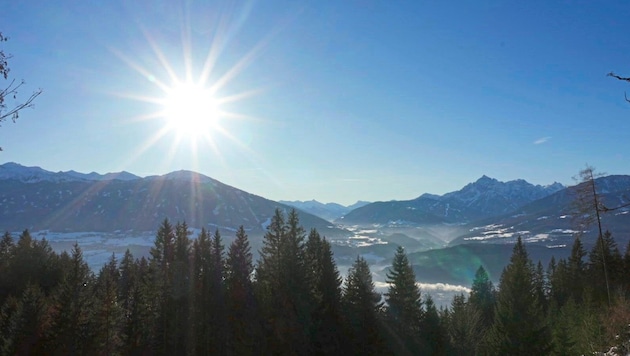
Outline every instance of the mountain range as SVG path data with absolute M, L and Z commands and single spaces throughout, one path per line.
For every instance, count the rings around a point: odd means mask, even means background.
M 50 172 L 37 167 L 25 167 L 12 162 L 0 165 L 0 229 L 7 231 L 20 231 L 26 228 L 33 230 L 48 230 L 66 232 L 95 231 L 102 232 L 125 231 L 155 231 L 165 217 L 174 222 L 185 221 L 192 228 L 201 228 L 234 230 L 242 224 L 249 232 L 261 234 L 265 229 L 276 207 L 288 211 L 291 207 L 240 190 L 195 172 L 179 171 L 160 176 L 141 178 L 126 172 L 102 175 L 94 173 L 84 174 L 73 172 Z M 348 236 L 348 232 L 334 227 L 327 221 L 311 214 L 299 210 L 300 220 L 304 226 L 314 227 L 327 236 Z
M 405 246 L 418 273 L 432 275 L 439 272 L 443 278 L 456 267 L 453 261 L 469 261 L 459 267 L 467 273 L 447 280 L 459 282 L 480 264 L 487 264 L 491 271 L 500 271 L 512 244 L 519 235 L 532 248 L 534 260 L 567 255 L 575 236 L 579 233 L 587 246 L 592 245 L 597 232 L 593 226 L 581 231 L 575 229 L 574 188 L 555 183 L 543 186 L 531 184 L 523 180 L 504 182 L 484 176 L 456 191 L 441 195 L 423 194 L 413 200 L 366 203 L 362 202 L 347 207 L 333 203 L 289 201 L 276 202 L 241 190 L 195 172 L 178 171 L 159 176 L 139 177 L 128 172 L 107 173 L 50 172 L 38 167 L 25 167 L 15 163 L 0 164 L 0 230 L 17 232 L 27 228 L 33 231 L 45 231 L 45 235 L 66 234 L 68 242 L 78 236 L 103 236 L 95 249 L 107 248 L 106 240 L 115 235 L 123 245 L 125 237 L 151 235 L 166 217 L 173 222 L 184 221 L 193 229 L 207 228 L 233 232 L 240 224 L 246 228 L 254 246 L 258 247 L 275 208 L 287 211 L 296 207 L 302 225 L 307 229 L 314 228 L 331 240 L 337 261 L 350 265 L 358 253 L 364 255 L 372 263 L 385 267 L 392 257 L 396 246 Z M 595 183 L 601 200 L 609 210 L 602 215 L 602 226 L 612 232 L 623 251 L 630 237 L 630 176 L 619 175 L 596 178 Z M 143 237 L 135 240 L 142 246 L 152 243 Z M 438 271 L 434 263 L 441 263 Z
M 33 183 L 45 181 L 52 182 L 92 181 L 121 180 L 128 181 L 142 178 L 125 171 L 113 173 L 101 174 L 94 172 L 87 174 L 77 172 L 73 170 L 62 172 L 51 172 L 38 167 L 26 167 L 13 162 L 8 162 L 0 166 L 0 180 L 18 180 L 25 183 Z
M 539 242 L 550 246 L 557 247 L 571 244 L 574 236 L 582 236 L 586 243 L 592 242 L 598 233 L 596 223 L 581 228 L 574 204 L 576 200 L 576 187 L 564 189 L 524 205 L 508 213 L 481 220 L 467 225 L 468 231 L 451 242 L 452 245 L 469 242 L 496 243 L 512 243 L 517 236 L 522 236 L 526 242 L 533 243 Z M 601 213 L 602 229 L 611 231 L 618 242 L 628 241 L 630 234 L 630 176 L 624 175 L 613 175 L 595 179 L 595 183 L 601 204 L 607 208 Z
M 511 212 L 522 206 L 561 190 L 565 188 L 561 183 L 555 183 L 545 186 L 531 184 L 523 180 L 515 180 L 507 182 L 502 182 L 484 175 L 475 182 L 468 184 L 460 190 L 442 195 L 424 194 L 413 200 L 381 202 L 369 204 L 354 210 L 336 221 L 345 225 L 364 224 L 368 223 L 375 224 L 462 224 Z

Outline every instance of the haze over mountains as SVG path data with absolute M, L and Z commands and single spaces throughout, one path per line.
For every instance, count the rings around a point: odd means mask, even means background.
M 408 223 L 419 224 L 460 224 L 499 215 L 510 212 L 526 204 L 549 195 L 565 188 L 561 183 L 554 183 L 547 186 L 533 185 L 523 180 L 517 180 L 506 182 L 502 182 L 484 175 L 475 182 L 467 185 L 460 190 L 442 195 L 424 194 L 415 199 L 406 201 L 376 202 L 354 210 L 343 217 L 339 222 L 346 224 L 358 224 L 373 223 L 382 224 L 395 223 L 404 224 Z
M 570 205 L 572 197 L 562 184 L 556 183 L 544 186 L 531 184 L 521 179 L 505 182 L 484 176 L 458 190 L 441 196 L 426 193 L 413 200 L 368 203 L 361 201 L 348 207 L 333 203 L 324 204 L 317 201 L 272 201 L 243 191 L 197 173 L 188 171 L 179 171 L 160 176 L 139 177 L 128 172 L 108 173 L 49 172 L 38 167 L 25 167 L 15 163 L 0 164 L 0 228 L 15 231 L 26 228 L 65 231 L 153 231 L 163 218 L 168 218 L 174 221 L 186 221 L 192 228 L 211 227 L 234 229 L 243 224 L 248 230 L 264 231 L 266 221 L 276 207 L 287 210 L 295 206 L 301 213 L 302 224 L 307 227 L 315 227 L 332 237 L 352 235 L 339 227 L 422 228 L 439 226 L 447 230 L 467 230 L 439 237 L 446 241 L 453 239 L 453 243 L 484 241 L 494 237 L 506 237 L 508 232 L 527 234 L 554 234 L 553 229 L 566 231 L 570 230 Z M 611 176 L 597 179 L 597 186 L 604 199 L 611 206 L 623 205 L 629 198 L 630 176 Z M 625 218 L 626 208 L 605 217 L 616 225 Z M 493 233 L 493 226 L 497 231 L 503 225 L 502 232 Z M 334 221 L 338 226 L 334 228 L 329 221 Z
M 165 217 L 173 221 L 186 221 L 191 228 L 201 228 L 234 230 L 241 225 L 253 233 L 262 233 L 276 208 L 290 210 L 288 206 L 242 191 L 195 172 L 179 171 L 160 176 L 141 178 L 126 172 L 104 175 L 69 172 L 49 172 L 37 167 L 25 167 L 12 162 L 0 166 L 0 226 L 3 230 L 18 231 L 27 228 L 34 230 L 50 230 L 64 232 L 97 231 L 102 232 L 125 231 L 154 231 Z M 305 226 L 313 226 L 329 236 L 344 235 L 343 231 L 332 227 L 329 222 L 308 213 L 300 212 L 300 219 Z
M 478 221 L 471 225 L 469 232 L 457 238 L 452 244 L 477 241 L 484 242 L 495 242 L 514 238 L 519 235 L 523 236 L 526 242 L 543 242 L 550 245 L 570 243 L 576 234 L 584 235 L 587 241 L 596 236 L 596 226 L 591 226 L 583 231 L 576 231 L 579 227 L 576 221 L 575 192 L 570 189 L 564 189 L 524 205 L 508 213 Z M 615 233 L 617 241 L 627 241 L 630 230 L 630 207 L 627 206 L 630 201 L 630 176 L 622 175 L 614 175 L 599 178 L 595 181 L 600 201 L 609 211 L 601 213 L 602 227 Z
M 358 201 L 352 205 L 346 206 L 335 203 L 322 203 L 316 200 L 304 201 L 281 201 L 278 202 L 289 205 L 301 210 L 312 214 L 318 216 L 331 222 L 343 216 L 353 210 L 371 203 L 366 201 Z
M 543 186 L 531 184 L 523 180 L 503 182 L 484 176 L 456 191 L 442 195 L 424 194 L 413 200 L 368 203 L 363 201 L 347 208 L 336 203 L 273 201 L 235 188 L 195 172 L 179 171 L 163 175 L 142 178 L 127 172 L 105 174 L 69 172 L 50 172 L 38 167 L 25 167 L 15 163 L 0 164 L 0 229 L 15 232 L 27 229 L 46 232 L 41 236 L 61 236 L 66 233 L 72 241 L 86 237 L 105 236 L 100 240 L 99 250 L 113 236 L 145 236 L 139 243 L 148 248 L 152 234 L 165 217 L 174 222 L 185 221 L 193 229 L 219 229 L 229 234 L 241 224 L 246 228 L 254 246 L 258 244 L 275 209 L 298 208 L 301 224 L 307 229 L 314 228 L 332 241 L 336 257 L 342 266 L 361 254 L 375 264 L 386 268 L 397 245 L 404 246 L 419 275 L 449 283 L 463 283 L 481 263 L 497 277 L 507 259 L 505 255 L 517 236 L 522 236 L 525 243 L 532 245 L 532 258 L 547 260 L 553 255 L 566 256 L 577 231 L 572 217 L 573 211 L 571 190 L 558 183 Z M 598 177 L 596 184 L 604 204 L 611 209 L 630 203 L 630 176 Z M 624 207 L 603 214 L 603 227 L 612 231 L 620 246 L 624 247 L 630 235 L 630 207 Z M 586 246 L 594 240 L 595 229 L 583 230 Z M 467 272 L 451 276 L 455 269 Z M 105 249 L 105 258 L 112 253 Z M 123 246 L 126 240 L 122 239 L 118 244 Z

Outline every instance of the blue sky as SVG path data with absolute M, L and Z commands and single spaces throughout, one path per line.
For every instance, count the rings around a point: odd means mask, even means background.
M 27 81 L 22 97 L 39 87 L 43 89 L 34 109 L 24 111 L 16 124 L 4 122 L 0 128 L 0 161 L 40 167 L 53 171 L 108 172 L 124 170 L 143 176 L 183 169 L 195 170 L 233 186 L 275 200 L 316 200 L 349 204 L 359 200 L 412 199 L 426 192 L 439 194 L 458 189 L 484 174 L 501 180 L 524 179 L 536 184 L 573 183 L 571 178 L 588 163 L 609 174 L 630 174 L 630 105 L 622 97 L 630 85 L 605 76 L 610 70 L 630 77 L 629 3 L 606 1 L 463 1 L 459 2 L 350 0 L 346 1 L 111 1 L 15 1 L 4 5 L 0 17 L 0 31 L 11 39 L 0 46 L 11 55 L 11 77 Z M 193 79 L 200 77 L 210 49 L 216 50 L 207 86 L 223 79 L 214 96 L 233 99 L 220 104 L 226 115 L 219 120 L 220 130 L 214 128 L 202 138 L 179 136 L 175 130 L 164 130 L 166 119 L 152 115 L 164 107 L 145 98 L 161 99 L 166 95 L 157 83 L 172 84 L 164 63 L 180 78 L 186 78 L 187 67 Z

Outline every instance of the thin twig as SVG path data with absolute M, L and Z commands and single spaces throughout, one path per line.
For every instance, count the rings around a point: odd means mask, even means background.
M 619 80 L 626 81 L 630 82 L 630 77 L 622 77 L 617 75 L 612 72 L 611 72 L 606 75 L 612 77 L 613 77 Z

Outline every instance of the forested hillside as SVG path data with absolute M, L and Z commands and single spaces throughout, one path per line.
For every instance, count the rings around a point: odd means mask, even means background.
M 388 291 L 382 295 L 376 292 L 368 263 L 358 255 L 344 282 L 337 269 L 328 241 L 313 229 L 307 235 L 294 210 L 286 216 L 277 209 L 265 236 L 259 259 L 255 265 L 245 230 L 240 228 L 227 250 L 218 231 L 212 234 L 205 230 L 193 239 L 185 222 L 172 225 L 167 219 L 160 226 L 149 258 L 135 259 L 128 251 L 119 262 L 115 256 L 95 275 L 89 270 L 78 245 L 69 253 L 55 254 L 45 240 L 34 240 L 26 230 L 16 240 L 7 232 L 0 242 L 0 354 L 121 354 L 314 355 L 328 354 L 383 355 L 500 355 L 583 354 L 608 350 L 613 344 L 626 353 L 629 337 L 630 253 L 621 254 L 611 234 L 607 232 L 589 254 L 576 239 L 570 258 L 550 262 L 546 268 L 531 261 L 519 238 L 496 290 L 483 266 L 479 266 L 469 296 L 461 295 L 454 298 L 450 307 L 437 309 L 430 295 L 422 295 L 404 248 L 398 247 L 387 275 Z

